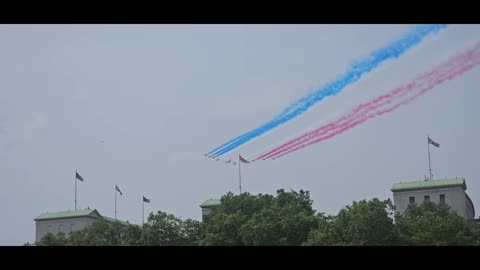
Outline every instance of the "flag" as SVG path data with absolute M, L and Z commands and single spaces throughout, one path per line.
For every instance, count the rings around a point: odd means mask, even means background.
M 143 202 L 145 202 L 150 203 L 150 199 L 148 199 L 143 196 Z
M 123 195 L 121 191 L 120 190 L 117 185 L 115 185 L 116 191 L 117 191 L 121 194 L 119 195 Z
M 435 147 L 439 147 L 440 146 L 439 143 L 434 142 L 433 140 L 428 137 L 428 143 L 434 145 Z
M 247 163 L 251 163 L 249 161 L 245 159 L 240 155 L 239 156 L 239 160 L 242 162 Z
M 83 182 L 84 181 L 82 177 L 77 173 L 79 172 L 76 172 L 76 179 L 77 179 Z

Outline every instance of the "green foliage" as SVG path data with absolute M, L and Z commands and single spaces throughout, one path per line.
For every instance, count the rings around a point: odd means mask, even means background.
M 102 219 L 98 219 L 96 222 L 82 230 L 77 231 L 70 233 L 67 238 L 62 232 L 55 236 L 49 233 L 36 244 L 39 246 L 107 246 L 130 245 L 139 245 L 140 243 L 138 240 L 141 234 L 141 228 L 134 225 L 125 226 L 118 222 L 112 222 Z
M 281 189 L 274 196 L 266 194 L 253 195 L 246 193 L 239 195 L 228 193 L 221 198 L 221 204 L 217 207 L 201 222 L 190 219 L 183 220 L 165 212 L 151 213 L 143 227 L 132 225 L 125 226 L 120 223 L 100 219 L 85 229 L 71 233 L 67 238 L 62 234 L 55 236 L 49 233 L 35 245 L 42 246 L 190 246 L 194 245 L 211 246 L 338 246 L 364 246 L 417 245 L 439 246 L 450 245 L 473 245 L 480 246 L 480 226 L 472 221 L 466 221 L 446 206 L 429 202 L 419 205 L 410 205 L 403 215 L 394 215 L 395 210 L 390 199 L 382 201 L 376 198 L 352 203 L 342 209 L 335 215 L 318 214 L 312 207 L 313 202 L 308 191 L 295 191 L 287 192 Z
M 199 242 L 200 245 L 231 246 L 236 246 L 243 245 L 242 237 L 239 233 L 240 227 L 244 224 L 255 214 L 271 203 L 273 196 L 260 194 L 255 196 L 248 193 L 244 193 L 240 195 L 235 195 L 231 193 L 228 193 L 221 198 L 221 204 L 211 213 L 206 217 L 202 225 L 202 236 Z
M 64 233 L 60 233 L 57 235 L 56 236 L 51 233 L 47 233 L 40 241 L 36 243 L 36 246 L 65 246 L 67 242 L 65 237 Z
M 141 241 L 143 231 L 141 227 L 133 225 L 129 225 L 128 227 L 124 228 L 123 239 L 121 243 L 122 246 L 138 246 L 142 245 L 142 239 Z
M 250 245 L 284 246 L 287 245 L 299 245 L 306 241 L 310 230 L 318 225 L 318 219 L 315 215 L 315 211 L 312 207 L 312 201 L 309 196 L 309 192 L 302 191 L 298 192 L 286 192 L 282 189 L 277 191 L 277 197 L 262 194 L 256 195 L 251 195 L 247 192 L 240 195 L 227 194 L 221 198 L 221 204 L 209 215 L 205 218 L 202 229 L 202 238 L 198 243 L 202 245 L 218 245 L 227 246 Z
M 122 244 L 125 232 L 126 226 L 122 225 L 118 222 L 113 222 L 107 221 L 103 219 L 99 219 L 88 227 L 83 230 L 77 231 L 70 234 L 69 239 L 69 245 L 80 246 L 115 246 Z
M 189 219 L 186 220 L 182 222 L 182 229 L 185 241 L 184 243 L 186 246 L 190 246 L 197 245 L 200 240 L 201 234 L 201 222 L 195 220 Z
M 185 221 L 175 217 L 174 215 L 159 211 L 155 214 L 151 213 L 146 224 L 143 227 L 141 240 L 142 244 L 152 246 L 185 246 L 194 245 L 199 238 L 200 232 L 200 222 L 189 219 Z
M 376 198 L 369 201 L 363 200 L 359 202 L 353 202 L 352 206 L 347 206 L 339 211 L 337 216 L 320 216 L 320 223 L 317 229 L 311 232 L 310 237 L 304 245 L 340 245 L 357 246 L 392 245 L 396 243 L 396 238 L 393 221 L 393 206 L 390 200 L 382 201 Z
M 430 202 L 426 202 L 420 205 L 410 205 L 404 213 L 396 217 L 396 229 L 399 236 L 401 245 L 418 246 L 450 246 L 479 245 L 480 241 L 479 225 L 465 220 L 446 205 L 441 205 Z

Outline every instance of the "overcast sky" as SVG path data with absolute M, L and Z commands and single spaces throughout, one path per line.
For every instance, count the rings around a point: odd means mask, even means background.
M 204 157 L 205 153 L 229 140 L 266 122 L 294 101 L 344 72 L 348 65 L 409 31 L 412 25 L 0 25 L 0 207 L 0 245 L 18 245 L 35 240 L 35 217 L 45 212 L 63 211 L 74 208 L 74 178 L 76 169 L 86 181 L 78 183 L 78 203 L 81 208 L 95 208 L 103 215 L 114 217 L 114 188 L 116 183 L 124 194 L 118 197 L 118 218 L 139 224 L 142 220 L 142 196 L 152 199 L 145 212 L 165 211 L 181 218 L 201 219 L 200 204 L 207 199 L 220 197 L 229 191 L 238 193 L 238 167 Z M 475 100 L 479 100 L 480 67 L 434 89 L 409 105 L 360 125 L 336 137 L 273 161 L 260 161 L 242 165 L 242 190 L 255 194 L 262 193 L 274 194 L 279 188 L 310 191 L 316 211 L 333 214 L 352 201 L 377 197 L 381 199 L 392 198 L 391 187 L 394 182 L 420 180 L 428 173 L 427 134 L 441 146 L 430 150 L 434 178 L 466 177 L 468 193 L 480 213 L 480 173 L 477 169 L 480 152 L 480 108 Z M 386 62 L 337 96 L 326 98 L 302 116 L 223 157 L 227 159 L 241 153 L 245 157 L 311 128 L 318 127 L 346 112 L 355 105 L 393 89 L 480 40 L 480 25 L 452 25 L 436 34 L 430 36 L 399 59 Z

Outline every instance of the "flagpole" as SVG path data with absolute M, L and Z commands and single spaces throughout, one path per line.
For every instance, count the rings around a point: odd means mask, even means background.
M 115 187 L 115 221 L 117 218 L 117 198 L 116 191 L 117 193 L 116 189 L 116 185 Z
M 77 182 L 76 175 L 74 180 L 75 182 L 75 212 L 77 209 Z
M 241 167 L 240 154 L 239 157 L 239 162 L 238 160 L 239 166 L 239 190 L 241 196 Z
M 145 204 L 143 197 L 142 198 L 142 225 L 144 225 L 144 202 Z
M 430 142 L 428 140 L 429 137 L 427 135 L 428 154 L 429 162 L 429 166 L 430 180 L 432 180 L 432 172 L 431 167 L 430 152 L 430 146 L 429 148 Z

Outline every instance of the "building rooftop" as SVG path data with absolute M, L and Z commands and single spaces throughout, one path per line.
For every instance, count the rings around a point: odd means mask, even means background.
M 220 199 L 211 199 L 207 200 L 199 206 L 202 208 L 206 208 L 213 207 L 220 205 L 221 201 Z
M 90 217 L 94 217 L 96 216 L 104 219 L 111 222 L 118 222 L 124 225 L 133 225 L 131 223 L 105 216 L 103 216 L 95 209 L 85 209 L 81 210 L 64 211 L 60 212 L 50 212 L 44 213 L 34 219 L 36 221 L 46 220 L 57 219 L 74 218 L 85 217 L 89 216 Z M 94 216 L 91 215 L 94 214 L 96 215 Z
M 63 211 L 61 212 L 47 212 L 42 214 L 34 219 L 35 221 L 42 220 L 52 219 L 73 218 L 89 216 L 95 212 L 99 216 L 101 216 L 96 209 L 84 209 L 82 210 Z
M 104 219 L 111 222 L 118 222 L 122 224 L 123 225 L 134 225 L 132 224 L 127 221 L 127 222 L 113 218 L 105 216 L 103 216 Z
M 401 182 L 393 184 L 391 190 L 392 192 L 399 191 L 413 190 L 424 189 L 439 188 L 448 187 L 461 186 L 465 190 L 467 189 L 466 184 L 464 178 L 454 178 L 450 179 L 444 179 L 424 181 L 424 180 L 420 181 L 408 182 Z

